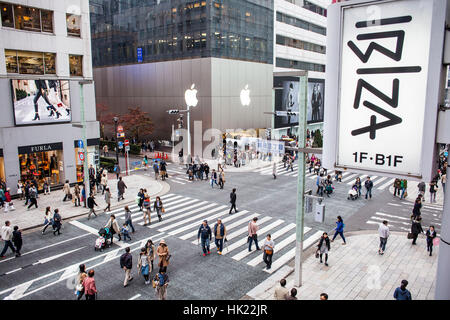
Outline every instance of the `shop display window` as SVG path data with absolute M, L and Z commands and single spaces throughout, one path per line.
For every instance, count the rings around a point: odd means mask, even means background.
M 12 4 L 1 3 L 0 5 L 1 11 L 2 26 L 5 27 L 15 28 L 14 27 L 13 8 Z
M 83 67 L 82 60 L 83 56 L 79 55 L 69 55 L 70 71 L 70 75 L 73 76 L 83 76 Z
M 41 27 L 40 10 L 35 8 L 26 7 L 19 5 L 15 5 L 14 10 L 15 28 L 18 29 L 30 31 L 36 31 L 41 32 Z
M 15 51 L 9 50 L 5 50 L 5 57 L 7 73 L 18 73 L 18 69 L 17 52 Z
M 44 63 L 43 54 L 39 52 L 23 51 L 18 51 L 19 73 L 24 74 L 44 74 Z
M 41 10 L 42 29 L 42 33 L 43 32 L 53 33 L 53 12 L 51 11 L 45 10 Z
M 6 180 L 4 168 L 4 157 L 0 157 L 0 180 L 4 181 Z
M 67 35 L 71 36 L 80 37 L 81 35 L 81 15 L 76 15 L 67 13 L 66 15 Z
M 76 172 L 77 182 L 82 182 L 83 180 L 84 175 L 83 170 L 83 163 L 80 159 L 79 157 L 79 153 L 83 151 L 83 149 L 77 148 L 75 148 L 75 154 Z M 92 164 L 95 168 L 97 166 L 95 162 L 95 156 L 100 154 L 99 153 L 99 147 L 98 145 L 96 146 L 89 146 L 87 149 L 88 154 L 85 157 L 88 167 Z
M 57 151 L 39 152 L 27 154 L 19 154 L 20 169 L 21 181 L 32 181 L 33 179 L 37 179 L 39 188 L 41 190 L 45 180 L 51 185 L 55 185 L 62 184 L 63 178 L 63 150 L 55 150 Z
M 46 10 L 19 5 L 15 5 L 6 3 L 0 3 L 1 12 L 2 26 L 12 28 L 29 31 L 53 33 L 53 11 Z
M 8 73 L 33 74 L 56 74 L 56 53 L 49 53 L 26 51 L 5 50 L 5 59 Z

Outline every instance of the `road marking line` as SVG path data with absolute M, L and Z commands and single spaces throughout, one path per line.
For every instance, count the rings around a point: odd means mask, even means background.
M 169 180 L 172 182 L 184 185 L 185 184 L 187 183 L 177 181 L 175 180 Z
M 74 220 L 75 221 L 70 221 L 69 223 L 79 228 L 97 236 L 99 235 L 98 232 L 98 230 L 93 228 L 78 221 Z
M 229 231 L 242 224 L 247 222 L 248 223 L 253 217 L 257 217 L 261 215 L 260 214 L 254 213 L 251 215 L 249 215 L 229 225 L 225 226 L 227 231 L 227 233 L 226 237 L 228 241 L 241 234 L 247 231 L 248 230 L 248 226 L 247 225 L 232 233 L 228 233 Z M 260 224 L 272 219 L 269 217 L 265 217 L 259 220 L 258 220 Z M 189 234 L 191 236 L 196 236 L 198 232 L 194 231 Z M 197 238 L 191 242 L 193 244 L 197 244 L 198 242 Z M 183 235 L 183 239 L 188 239 L 187 235 Z M 236 217 L 236 215 L 233 216 Z
M 22 270 L 22 268 L 19 268 L 15 269 L 5 273 L 4 275 L 7 275 L 18 271 Z
M 158 222 L 158 225 L 153 225 L 149 226 L 150 229 L 157 228 L 158 228 L 162 225 L 167 225 L 165 224 L 170 223 L 184 217 L 198 212 L 204 210 L 208 208 L 217 205 L 214 203 L 210 203 L 209 205 L 207 201 L 204 201 L 191 206 L 187 208 L 186 207 L 173 212 L 167 213 L 168 214 L 163 214 L 163 220 L 162 222 Z M 185 211 L 188 210 L 190 211 L 179 215 L 177 214 Z M 167 219 L 169 217 L 173 216 L 176 215 L 175 217 Z M 191 209 L 198 207 L 199 207 L 200 206 L 201 207 L 193 210 Z
M 65 240 L 59 242 L 54 244 L 48 245 L 45 247 L 37 249 L 21 254 L 21 256 L 23 256 L 49 248 L 63 243 L 84 237 L 88 235 L 90 235 L 90 233 L 88 233 L 78 236 Z M 0 263 L 2 263 L 12 259 L 15 259 L 15 257 L 11 257 L 0 261 Z
M 4 300 L 15 300 L 21 297 L 26 290 L 31 286 L 33 282 L 27 282 L 17 286 L 16 286 L 11 294 L 4 298 Z
M 189 229 L 194 227 L 194 228 L 200 223 L 197 221 L 195 222 L 190 224 L 174 231 L 168 232 L 171 235 L 175 235 L 185 231 Z M 220 217 L 225 214 L 228 213 L 228 209 L 224 210 L 211 216 L 205 217 L 207 218 L 202 218 L 202 220 L 210 220 L 210 221 L 216 218 Z M 221 206 L 224 208 L 226 208 L 226 206 Z
M 388 177 L 382 177 L 375 182 L 373 184 L 374 187 L 378 185 L 388 179 Z
M 272 263 L 271 269 L 267 270 L 264 268 L 263 270 L 266 272 L 271 274 L 289 261 L 293 258 L 295 257 L 296 247 L 295 247 L 289 251 L 276 260 Z M 303 250 L 307 249 L 310 246 L 316 242 L 322 236 L 323 232 L 324 231 L 318 231 L 306 239 L 303 243 Z
M 33 264 L 33 265 L 42 264 L 46 263 L 50 261 L 55 260 L 61 257 L 69 254 L 80 250 L 85 248 L 87 246 L 85 246 L 69 251 L 53 256 L 42 259 L 34 263 Z
M 272 239 L 275 239 L 285 234 L 296 226 L 296 225 L 292 223 L 288 225 L 277 231 L 272 235 Z M 254 251 L 250 252 L 249 253 L 248 248 L 245 248 L 245 249 L 232 257 L 235 260 L 239 261 L 252 253 Z M 288 236 L 288 239 L 294 236 L 294 241 L 296 236 L 295 234 Z M 284 247 L 280 247 L 277 244 L 276 248 L 280 250 Z M 308 228 L 304 228 L 306 229 L 311 230 Z M 288 241 L 291 242 L 293 241 Z
M 175 213 L 170 211 L 177 208 L 182 207 L 181 211 L 179 210 L 176 212 L 180 212 L 184 210 L 185 210 L 187 204 L 191 204 L 200 201 L 195 199 L 194 199 L 174 206 L 170 205 L 172 204 L 164 205 L 165 210 L 170 212 L 171 213 L 160 213 L 166 217 L 171 216 Z M 134 214 L 132 214 L 132 218 L 135 218 L 135 221 L 143 219 L 143 215 L 144 211 L 138 211 Z M 150 214 L 151 217 L 157 217 L 157 211 L 153 210 Z M 191 206 L 191 207 L 195 207 L 199 205 L 197 204 L 196 204 Z
M 242 245 L 246 245 L 247 243 L 247 237 L 244 238 L 239 240 L 228 246 L 227 245 L 227 250 L 222 252 L 222 256 L 223 255 L 227 254 L 235 249 L 236 249 Z M 279 219 L 274 222 L 264 227 L 259 230 L 258 231 L 259 234 L 264 234 L 269 231 L 276 227 L 284 222 L 284 220 Z M 248 246 L 247 249 L 248 251 Z
M 361 185 L 363 186 L 364 185 L 363 183 L 363 179 L 366 177 L 367 177 L 367 175 L 364 175 L 360 176 Z M 353 185 L 354 183 L 354 181 L 351 181 L 346 183 L 349 185 Z M 355 180 L 358 176 L 358 173 L 355 178 Z
M 357 174 L 351 173 L 350 175 L 345 178 L 342 179 L 341 182 L 347 182 L 351 180 L 356 179 L 356 177 L 359 175 Z
M 387 187 L 393 185 L 393 184 L 395 180 L 396 179 L 392 179 L 390 180 L 384 184 L 382 185 L 377 188 L 379 190 L 383 190 Z
M 142 296 L 140 295 L 142 294 L 138 294 L 134 296 L 127 300 L 134 300 Z

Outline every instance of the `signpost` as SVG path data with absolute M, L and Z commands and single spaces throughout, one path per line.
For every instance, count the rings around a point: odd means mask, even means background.
M 388 0 L 384 1 L 358 0 L 346 2 L 339 2 L 328 7 L 326 83 L 324 129 L 323 166 L 329 169 L 352 169 L 357 172 L 401 178 L 413 178 L 428 182 L 433 180 L 437 170 L 437 142 L 450 144 L 450 140 L 440 138 L 436 135 L 440 103 L 444 102 L 443 96 L 446 79 L 446 67 L 443 57 L 449 57 L 450 47 L 444 52 L 445 34 L 449 10 L 446 0 Z M 450 275 L 448 271 L 450 260 L 450 192 L 447 188 L 445 193 L 436 284 L 435 299 L 450 299 Z M 447 116 L 440 112 L 440 122 Z M 447 132 L 449 123 L 444 127 Z
M 143 52 L 141 47 L 138 47 L 137 50 L 137 62 L 139 63 L 143 62 Z
M 80 152 L 78 153 L 80 161 L 82 162 L 86 159 L 85 158 L 84 152 Z
M 129 162 L 129 158 L 128 153 L 130 149 L 129 142 L 129 141 L 127 138 L 125 141 L 124 139 L 125 151 L 125 159 L 126 171 L 126 175 L 128 175 Z
M 370 174 L 420 179 L 430 181 L 436 170 L 434 158 L 436 151 L 435 137 L 445 24 L 445 10 L 439 14 L 438 10 L 446 2 L 441 0 L 379 1 L 361 0 L 331 4 L 328 20 L 327 49 L 327 64 L 326 81 L 328 89 L 325 94 L 324 149 L 323 165 L 327 168 L 349 169 Z M 374 9 L 377 16 L 369 15 Z

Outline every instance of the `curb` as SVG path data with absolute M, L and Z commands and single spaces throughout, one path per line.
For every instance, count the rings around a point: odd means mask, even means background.
M 155 193 L 151 194 L 151 197 L 161 196 L 168 193 L 170 190 L 170 185 L 167 183 L 163 181 L 157 181 L 160 185 L 160 190 Z M 62 218 L 62 221 L 70 221 L 83 216 L 87 215 L 90 211 L 86 211 L 86 212 L 68 217 L 64 218 Z M 117 209 L 121 207 L 135 203 L 134 199 L 129 201 L 123 202 L 114 206 L 111 207 L 112 210 Z M 20 229 L 23 231 L 26 231 L 42 227 L 42 224 L 37 224 L 39 225 L 36 225 Z M 105 212 L 101 212 L 97 215 L 103 214 Z

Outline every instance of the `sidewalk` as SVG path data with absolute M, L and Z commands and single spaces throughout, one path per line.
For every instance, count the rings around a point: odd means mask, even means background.
M 43 225 L 44 219 L 45 207 L 50 206 L 52 210 L 58 208 L 63 219 L 71 218 L 83 215 L 88 213 L 89 209 L 83 207 L 83 202 L 80 207 L 74 207 L 74 203 L 70 201 L 63 202 L 64 194 L 62 190 L 51 191 L 50 195 L 39 194 L 38 203 L 38 208 L 33 207 L 28 211 L 26 206 L 24 206 L 25 201 L 17 199 L 13 200 L 15 211 L 10 211 L 6 213 L 1 209 L 0 214 L 2 223 L 7 220 L 11 221 L 12 226 L 17 225 L 23 230 L 29 229 Z M 167 193 L 171 189 L 167 183 L 145 176 L 136 175 L 122 176 L 123 180 L 127 186 L 124 196 L 125 200 L 117 201 L 117 180 L 114 175 L 109 174 L 108 185 L 110 189 L 112 197 L 111 202 L 111 210 L 131 203 L 135 203 L 135 199 L 140 188 L 146 188 L 153 202 L 155 196 Z M 96 214 L 102 213 L 106 205 L 104 198 L 101 193 L 95 194 L 95 200 L 98 205 L 96 208 Z M 73 186 L 71 190 L 73 194 Z
M 411 245 L 412 240 L 406 239 L 406 233 L 392 232 L 388 240 L 385 254 L 381 256 L 377 252 L 379 244 L 378 234 L 371 231 L 347 233 L 347 245 L 342 245 L 341 239 L 337 238 L 331 245 L 327 268 L 314 257 L 315 247 L 308 250 L 309 256 L 305 256 L 302 275 L 303 285 L 297 289 L 297 299 L 302 300 L 319 300 L 320 294 L 324 292 L 328 294 L 330 300 L 393 300 L 394 291 L 404 278 L 409 282 L 407 289 L 411 292 L 412 300 L 434 300 L 435 284 L 439 246 L 433 247 L 433 257 L 427 256 L 425 236 L 419 236 L 416 246 Z M 283 277 L 288 281 L 286 286 L 289 290 L 294 287 L 293 261 L 290 266 L 286 266 L 249 292 L 243 299 L 274 300 L 274 291 Z
M 420 181 L 418 181 L 408 180 L 407 191 L 407 195 L 406 200 L 413 202 L 415 202 L 416 199 L 418 195 L 418 189 L 417 185 L 418 185 Z M 443 206 L 444 200 L 444 193 L 441 182 L 439 180 L 436 195 L 436 202 L 433 202 L 433 204 Z M 430 203 L 430 195 L 429 188 L 430 188 L 428 183 L 426 183 L 425 195 L 425 201 L 422 203 L 426 205 Z M 390 192 L 393 196 L 394 190 L 393 184 L 389 188 Z

